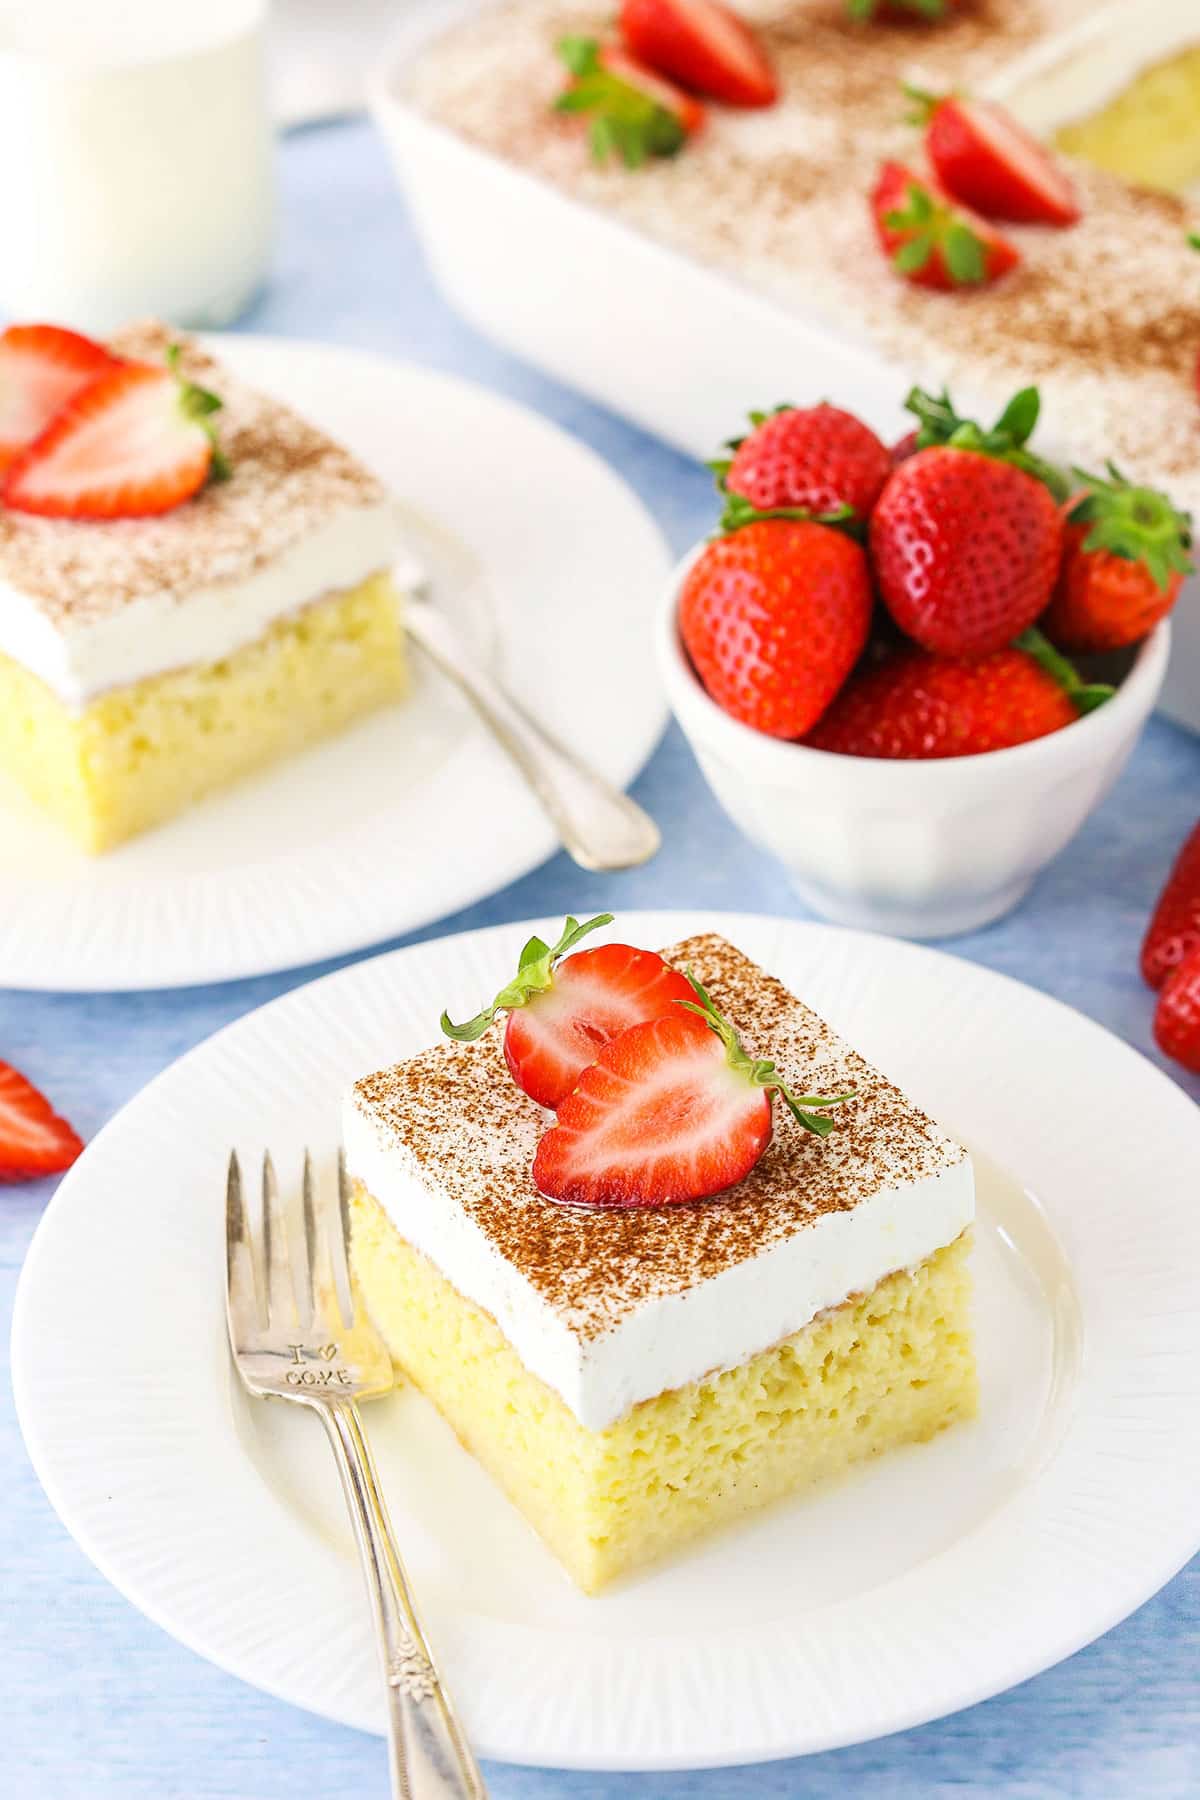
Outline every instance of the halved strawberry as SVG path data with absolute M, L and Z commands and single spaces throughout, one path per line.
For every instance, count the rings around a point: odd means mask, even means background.
M 991 284 L 1012 269 L 1020 260 L 1018 249 L 978 215 L 955 203 L 932 182 L 920 177 L 903 164 L 887 161 L 881 169 L 869 200 L 879 242 L 897 272 L 916 285 L 943 290 Z
M 68 1169 L 84 1148 L 82 1141 L 69 1124 L 55 1112 L 44 1096 L 22 1075 L 7 1063 L 0 1061 L 0 1181 L 8 1182 L 35 1178 Z
M 629 169 L 639 168 L 651 157 L 673 157 L 703 124 L 706 115 L 700 102 L 642 64 L 616 42 L 601 44 L 590 38 L 570 37 L 560 40 L 557 49 L 573 79 L 554 104 L 557 111 L 589 118 L 589 142 L 594 160 L 603 164 L 614 152 Z
M 708 1198 L 742 1181 L 759 1160 L 772 1138 L 772 1095 L 777 1091 L 799 1123 L 820 1137 L 829 1134 L 834 1122 L 811 1109 L 832 1107 L 850 1097 L 794 1096 L 769 1060 L 751 1059 L 700 983 L 690 978 L 696 999 L 682 1003 L 680 1011 L 631 1027 L 603 1049 L 559 1107 L 558 1120 L 541 1139 L 534 1159 L 533 1180 L 542 1194 L 568 1202 L 599 1206 L 658 1206 Z
M 741 17 L 715 0 L 623 0 L 619 14 L 620 29 L 630 50 L 645 64 L 681 85 L 735 107 L 756 108 L 771 105 L 778 96 L 778 84 L 771 65 L 755 33 Z
M 226 473 L 209 416 L 222 405 L 218 397 L 181 378 L 175 370 L 176 354 L 167 368 L 131 363 L 116 366 L 81 390 L 11 465 L 4 487 L 4 503 L 15 509 L 50 516 L 80 519 L 126 518 L 166 512 L 195 494 L 210 476 Z
M 942 184 L 952 196 L 989 218 L 1062 227 L 1075 223 L 1081 215 L 1073 184 L 1045 149 L 1005 109 L 993 103 L 952 94 L 941 97 L 907 84 L 904 91 L 916 106 L 911 122 L 924 125 L 926 150 Z
M 509 1012 L 503 1050 L 515 1083 L 539 1104 L 553 1109 L 569 1094 L 581 1074 L 608 1042 L 628 1028 L 669 1011 L 675 1002 L 693 998 L 689 982 L 655 953 L 616 943 L 568 956 L 567 952 L 591 930 L 611 922 L 611 915 L 603 915 L 582 925 L 570 917 L 557 944 L 551 947 L 535 936 L 523 949 L 517 976 L 478 1017 L 456 1027 L 443 1013 L 442 1030 L 452 1038 L 470 1041 L 482 1035 L 499 1011 Z
M 73 331 L 46 324 L 11 325 L 0 336 L 0 471 L 8 467 L 19 451 L 39 435 L 68 401 L 101 373 L 118 365 L 116 359 L 101 345 Z

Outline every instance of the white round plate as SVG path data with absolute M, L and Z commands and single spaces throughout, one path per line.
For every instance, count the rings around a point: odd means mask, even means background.
M 783 978 L 979 1153 L 981 1181 L 975 1262 L 982 1405 L 978 1422 L 880 1460 L 826 1492 L 789 1502 L 598 1598 L 583 1598 L 419 1394 L 404 1390 L 367 1413 L 404 1556 L 472 1734 L 485 1756 L 550 1766 L 652 1769 L 742 1762 L 816 1751 L 911 1726 L 987 1697 L 1071 1653 L 1118 1621 L 1168 1580 L 1200 1543 L 1200 1358 L 1196 1357 L 1200 1247 L 1200 1113 L 1165 1077 L 1105 1031 L 1019 983 L 929 950 L 824 926 L 653 912 L 619 919 L 620 936 L 651 945 L 718 928 Z M 515 925 L 424 944 L 337 972 L 242 1019 L 168 1069 L 106 1127 L 62 1185 L 37 1234 L 21 1279 L 14 1325 L 14 1383 L 27 1444 L 51 1500 L 85 1551 L 129 1598 L 179 1639 L 251 1683 L 352 1725 L 378 1730 L 382 1711 L 368 1619 L 332 1464 L 314 1420 L 244 1398 L 228 1362 L 222 1308 L 223 1170 L 231 1143 L 254 1159 L 265 1142 L 294 1179 L 304 1144 L 335 1145 L 339 1093 L 354 1076 L 426 1046 L 443 1005 L 467 1012 L 510 965 L 532 926 Z
M 458 695 L 414 654 L 415 690 L 406 703 L 218 795 L 163 827 L 97 859 L 81 853 L 6 780 L 0 781 L 0 986 L 62 990 L 143 989 L 235 979 L 331 957 L 420 927 L 505 886 L 554 852 L 556 835 L 507 758 Z M 670 564 L 662 536 L 639 500 L 604 461 L 548 421 L 474 384 L 379 356 L 299 342 L 228 335 L 212 346 L 239 375 L 284 397 L 373 465 L 406 506 L 411 545 L 427 570 L 432 593 L 543 722 L 620 786 L 645 763 L 667 714 L 653 665 L 650 622 Z

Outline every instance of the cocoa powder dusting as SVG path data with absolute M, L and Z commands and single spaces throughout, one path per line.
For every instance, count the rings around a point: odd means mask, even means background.
M 241 582 L 345 510 L 379 505 L 386 493 L 378 479 L 345 449 L 278 400 L 246 387 L 191 340 L 155 320 L 116 333 L 109 348 L 128 359 L 162 364 L 169 343 L 182 345 L 181 372 L 189 379 L 216 392 L 224 404 L 213 420 L 232 471 L 228 480 L 210 483 L 192 499 L 158 517 L 109 521 L 57 520 L 0 509 L 0 580 L 32 598 L 52 624 L 87 623 L 111 615 L 137 599 L 168 595 L 183 603 L 197 589 Z
M 655 1209 L 568 1208 L 537 1193 L 529 1175 L 536 1144 L 551 1118 L 515 1087 L 503 1062 L 501 1022 L 474 1044 L 447 1043 L 356 1083 L 355 1102 L 373 1123 L 382 1144 L 407 1153 L 427 1180 L 430 1206 L 461 1206 L 490 1242 L 582 1339 L 598 1338 L 648 1297 L 678 1294 L 794 1235 L 827 1213 L 848 1211 L 881 1189 L 922 1180 L 962 1161 L 966 1153 L 772 976 L 716 934 L 705 934 L 663 952 L 675 967 L 690 966 L 736 1026 L 751 1054 L 770 1055 L 797 1092 L 857 1092 L 832 1115 L 835 1129 L 823 1140 L 804 1131 L 778 1107 L 774 1140 L 757 1166 L 735 1189 L 708 1201 Z

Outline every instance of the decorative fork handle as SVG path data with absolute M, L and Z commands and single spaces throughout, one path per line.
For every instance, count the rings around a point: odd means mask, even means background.
M 405 629 L 432 662 L 463 692 L 523 774 L 556 829 L 569 856 L 588 870 L 614 871 L 639 865 L 657 853 L 662 838 L 653 820 L 633 800 L 608 783 L 534 721 L 470 654 L 451 625 L 431 602 L 415 599 L 406 602 Z
M 391 1781 L 394 1800 L 486 1800 L 485 1786 L 450 1699 L 437 1672 L 415 1612 L 358 1409 L 351 1400 L 318 1405 L 332 1445 L 353 1523 L 376 1624 L 387 1690 Z

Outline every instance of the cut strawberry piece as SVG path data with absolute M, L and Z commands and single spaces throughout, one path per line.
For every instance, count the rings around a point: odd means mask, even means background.
M 978 215 L 952 201 L 931 182 L 920 178 L 904 165 L 890 161 L 881 168 L 870 202 L 878 239 L 896 271 L 914 284 L 945 291 L 992 284 L 1020 262 L 1018 249 Z
M 535 937 L 524 947 L 517 976 L 477 1018 L 457 1027 L 443 1014 L 442 1031 L 455 1039 L 472 1041 L 485 1031 L 500 1010 L 509 1013 L 503 1050 L 515 1083 L 541 1106 L 556 1108 L 605 1045 L 629 1027 L 669 1012 L 677 1001 L 691 1001 L 693 992 L 687 980 L 654 953 L 618 943 L 569 955 L 565 954 L 590 931 L 611 922 L 611 915 L 603 915 L 582 925 L 570 917 L 557 944 L 551 947 Z
M 734 107 L 755 108 L 769 106 L 778 98 L 778 84 L 771 65 L 755 33 L 737 14 L 714 0 L 623 0 L 619 16 L 620 29 L 631 51 L 645 64 L 676 82 Z
M 81 519 L 127 518 L 166 512 L 196 493 L 212 473 L 225 473 L 209 416 L 221 406 L 217 397 L 179 377 L 171 361 L 171 368 L 125 363 L 103 374 L 75 396 L 36 440 L 13 463 L 4 486 L 4 502 L 14 509 L 57 517 Z
M 908 86 L 905 91 L 919 108 L 913 122 L 925 124 L 925 146 L 940 182 L 951 196 L 988 218 L 1063 227 L 1076 223 L 1081 213 L 1072 183 L 1046 150 L 1004 109 L 992 103 L 952 95 L 942 98 Z
M 798 1122 L 821 1137 L 833 1129 L 833 1121 L 809 1109 L 833 1107 L 849 1097 L 795 1097 L 767 1060 L 752 1060 L 701 985 L 691 980 L 695 998 L 677 1012 L 631 1027 L 604 1048 L 560 1106 L 558 1119 L 538 1144 L 532 1175 L 541 1193 L 563 1201 L 598 1206 L 657 1206 L 704 1199 L 735 1185 L 755 1166 L 772 1138 L 772 1094 L 778 1092 Z
M 692 998 L 687 980 L 655 953 L 622 944 L 611 944 L 570 956 L 558 967 L 552 988 L 508 1016 L 504 1047 L 507 1064 L 518 1086 L 541 1104 L 556 1108 L 604 1046 L 628 1028 L 666 1013 L 676 1001 Z
M 75 394 L 102 373 L 117 366 L 117 361 L 103 346 L 75 332 L 47 324 L 12 325 L 0 335 L 0 472 L 9 466 L 19 451 L 34 440 Z
M 589 118 L 589 142 L 594 160 L 602 164 L 615 154 L 629 169 L 636 169 L 652 158 L 674 156 L 705 121 L 704 107 L 697 100 L 640 63 L 617 43 L 598 44 L 594 39 L 573 37 L 561 39 L 557 49 L 573 78 L 554 104 L 557 111 Z
M 75 1161 L 84 1147 L 82 1141 L 69 1124 L 57 1114 L 43 1095 L 22 1075 L 7 1063 L 0 1062 L 0 1182 L 31 1179 L 65 1170 Z

